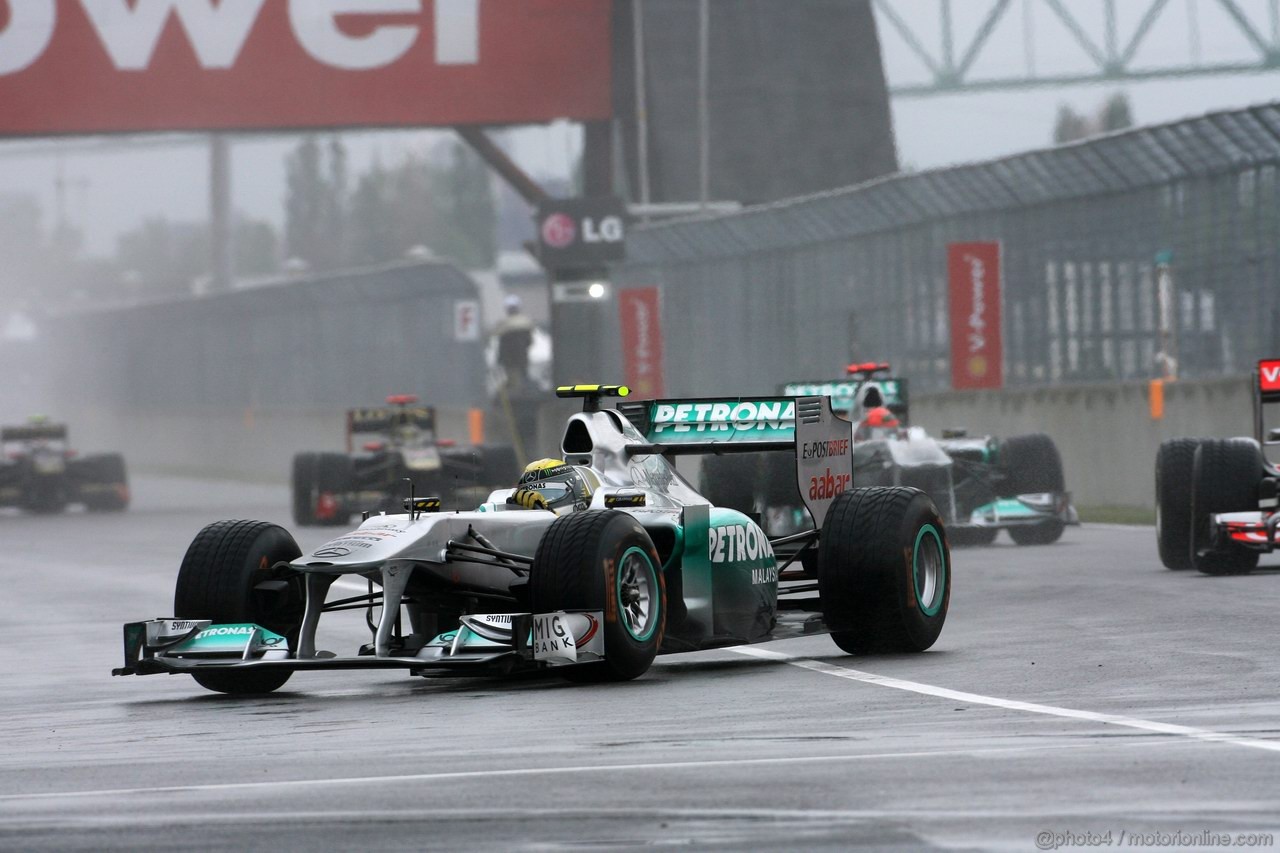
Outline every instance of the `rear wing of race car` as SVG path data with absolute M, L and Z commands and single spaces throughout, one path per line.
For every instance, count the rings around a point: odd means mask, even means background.
M 1253 377 L 1253 389 L 1255 434 L 1259 442 L 1265 446 L 1280 446 L 1280 430 L 1273 429 L 1268 432 L 1265 424 L 1264 409 L 1268 404 L 1280 403 L 1280 359 L 1264 359 L 1259 362 Z
M 429 406 L 398 406 L 394 407 L 362 408 L 348 410 L 346 435 L 349 453 L 357 435 L 374 433 L 385 435 L 397 426 L 413 426 L 433 436 L 436 428 L 436 417 L 434 408 Z
M 832 408 L 839 414 L 852 417 L 861 417 L 860 409 L 863 399 L 874 386 L 881 401 L 870 405 L 881 405 L 891 410 L 903 424 L 909 424 L 908 381 L 903 377 L 851 376 L 842 379 L 823 381 L 799 381 L 785 383 L 780 390 L 782 396 L 826 396 L 831 398 Z
M 0 428 L 0 443 L 19 442 L 42 440 L 51 441 L 66 441 L 68 437 L 68 428 L 66 424 L 40 423 L 17 426 L 9 426 Z
M 771 451 L 793 451 L 796 462 L 796 480 L 800 494 L 819 528 L 835 495 L 852 488 L 852 464 L 853 424 L 835 413 L 830 396 L 808 396 L 761 398 L 706 398 L 620 402 L 616 408 L 643 436 L 645 443 L 628 446 L 627 453 L 632 456 L 651 454 L 672 455 L 707 454 Z

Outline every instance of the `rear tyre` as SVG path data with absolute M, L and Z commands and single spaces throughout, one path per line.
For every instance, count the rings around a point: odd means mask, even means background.
M 318 453 L 315 462 L 315 500 L 313 504 L 314 524 L 325 526 L 342 526 L 348 523 L 351 513 L 348 496 L 353 489 L 353 466 L 349 456 L 339 453 Z
M 1061 537 L 1066 526 L 1061 520 L 1054 518 L 1031 525 L 1025 525 L 1013 526 L 1008 528 L 1010 536 L 1017 545 L 1045 545 L 1057 542 Z
M 1259 557 L 1258 552 L 1229 542 L 1213 549 L 1211 541 L 1211 515 L 1219 513 L 1257 510 L 1257 491 L 1265 466 L 1260 448 L 1251 438 L 1205 439 L 1195 451 L 1192 470 L 1191 530 L 1189 556 L 1194 567 L 1202 573 L 1213 575 L 1246 574 L 1256 567 Z
M 702 458 L 700 468 L 700 492 L 714 506 L 730 508 L 749 516 L 755 516 L 756 484 L 760 465 L 758 457 L 754 454 L 740 455 L 707 455 Z
M 999 458 L 1005 477 L 998 490 L 998 497 L 1006 498 L 1024 494 L 1045 493 L 1059 493 L 1065 490 L 1063 471 L 1060 455 L 1052 439 L 1043 432 L 1007 438 L 999 445 Z
M 557 519 L 548 527 L 539 544 L 529 574 L 529 589 L 532 611 L 538 613 L 572 610 L 603 611 L 604 661 L 561 668 L 556 672 L 573 681 L 622 681 L 636 678 L 648 670 L 661 644 L 667 617 L 666 589 L 659 558 L 647 532 L 632 515 L 614 510 L 577 512 Z
M 293 519 L 297 525 L 310 526 L 316 524 L 315 512 L 318 496 L 316 477 L 317 453 L 298 453 L 293 458 L 291 475 Z
M 948 611 L 951 588 L 951 563 L 944 524 L 933 502 L 920 490 L 897 487 L 857 488 L 837 496 L 826 516 L 821 533 L 818 579 L 823 616 L 838 647 L 852 655 L 873 652 L 920 652 L 931 647 L 939 635 Z
M 117 453 L 108 453 L 91 456 L 83 460 L 80 465 L 84 466 L 85 474 L 82 484 L 83 499 L 86 509 L 92 512 L 120 512 L 127 509 L 130 499 L 125 462 L 123 456 Z M 97 487 L 90 491 L 84 492 L 85 483 Z
M 186 619 L 211 619 L 216 623 L 254 623 L 289 638 L 291 648 L 295 649 L 304 606 L 302 575 L 290 570 L 276 570 L 275 564 L 293 560 L 302 553 L 291 535 L 281 527 L 266 522 L 233 520 L 213 523 L 201 530 L 189 547 L 179 570 L 174 599 L 174 617 Z M 292 673 L 286 670 L 250 670 L 193 673 L 196 682 L 209 690 L 231 694 L 258 694 L 272 692 L 287 682 Z
M 1186 570 L 1193 567 L 1191 556 L 1191 498 L 1189 486 L 1192 480 L 1195 451 L 1204 439 L 1194 438 L 1179 438 L 1163 442 L 1158 451 L 1155 464 L 1156 530 L 1159 555 L 1163 564 L 1170 570 Z

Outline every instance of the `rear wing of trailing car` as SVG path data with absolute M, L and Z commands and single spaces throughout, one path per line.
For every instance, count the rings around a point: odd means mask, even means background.
M 66 424 L 44 423 L 0 427 L 0 443 L 35 441 L 39 440 L 54 441 L 66 441 L 68 437 L 68 428 Z
M 801 496 L 819 528 L 832 501 L 840 493 L 852 487 L 853 424 L 834 412 L 831 397 L 809 395 L 792 397 L 667 399 L 618 403 L 616 408 L 645 439 L 626 448 L 630 456 L 657 454 L 666 456 L 771 451 L 791 451 L 795 457 L 796 482 Z
M 1267 430 L 1264 417 L 1264 408 L 1269 404 L 1280 403 L 1280 358 L 1260 360 L 1253 376 L 1253 390 L 1255 434 L 1259 442 L 1265 446 L 1280 446 L 1280 429 Z
M 433 436 L 436 428 L 436 416 L 434 408 L 429 406 L 397 406 L 393 407 L 363 408 L 347 410 L 347 440 L 349 452 L 356 436 L 364 434 L 388 434 L 396 427 L 413 426 Z
M 881 405 L 891 410 L 903 424 L 909 424 L 908 381 L 903 377 L 859 377 L 855 376 L 829 381 L 799 381 L 786 383 L 779 388 L 781 395 L 790 397 L 815 395 L 830 397 L 833 410 L 839 414 L 853 418 L 861 418 L 861 402 L 873 387 L 877 390 L 881 402 L 870 405 Z

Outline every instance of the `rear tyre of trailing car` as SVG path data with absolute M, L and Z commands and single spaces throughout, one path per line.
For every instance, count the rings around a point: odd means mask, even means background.
M 556 672 L 573 681 L 623 681 L 637 678 L 649 669 L 662 642 L 667 616 L 666 588 L 657 551 L 643 526 L 631 515 L 617 510 L 586 510 L 558 518 L 549 526 L 539 543 L 530 571 L 528 589 L 534 614 L 571 610 L 599 611 L 603 613 L 604 661 L 560 667 Z
M 349 522 L 352 508 L 349 504 L 349 496 L 353 489 L 354 481 L 352 458 L 342 453 L 318 453 L 315 459 L 314 502 L 313 506 L 314 524 L 325 526 L 344 526 Z
M 316 524 L 315 512 L 317 499 L 316 486 L 316 465 L 318 454 L 311 452 L 296 453 L 292 460 L 291 479 L 293 521 L 300 526 L 310 526 Z
M 945 528 L 937 508 L 926 494 L 914 488 L 875 487 L 854 489 L 837 496 L 828 511 L 822 527 L 819 551 L 818 584 L 823 617 L 838 647 L 851 654 L 924 651 L 935 643 L 946 620 L 951 590 L 951 560 Z

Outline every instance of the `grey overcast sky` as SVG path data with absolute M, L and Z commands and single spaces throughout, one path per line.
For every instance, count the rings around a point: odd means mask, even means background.
M 1081 112 L 1093 112 L 1112 92 L 1127 92 L 1138 123 L 1159 123 L 1210 111 L 1280 100 L 1280 72 L 1251 75 L 1190 78 L 1127 84 L 1083 86 L 894 100 L 893 113 L 900 159 L 905 168 L 924 169 L 983 159 L 1048 145 L 1058 106 L 1068 104 Z M 116 237 L 148 217 L 163 216 L 171 220 L 201 220 L 207 215 L 207 156 L 203 147 L 152 145 L 137 151 L 0 156 L 0 192 L 26 192 L 39 197 L 47 223 L 55 216 L 55 185 L 60 172 L 64 179 L 66 216 L 71 224 L 84 229 L 90 253 L 113 253 Z M 1087 70 L 1091 61 L 1043 0 L 1016 0 L 971 68 L 971 77 L 1062 74 Z M 1195 61 L 1246 61 L 1257 55 L 1241 29 L 1214 0 L 1171 0 L 1136 54 L 1136 65 L 1148 67 L 1185 65 Z M 238 210 L 279 225 L 283 219 L 284 177 L 282 162 L 295 140 L 278 137 L 240 140 L 234 148 L 234 203 Z M 506 140 L 522 165 L 537 175 L 566 175 L 580 145 L 578 131 L 568 123 L 509 132 Z M 362 172 L 376 155 L 391 163 L 409 151 L 426 148 L 441 138 L 439 131 L 348 134 L 352 174 Z M 878 23 L 888 77 L 893 84 L 917 83 L 926 76 L 925 66 L 882 14 Z M 938 0 L 889 0 L 935 56 L 940 55 Z M 964 0 L 952 3 L 958 56 L 996 0 Z M 1238 4 L 1264 38 L 1280 43 L 1270 0 L 1238 0 Z M 1119 0 L 1117 27 L 1123 46 L 1152 0 Z M 1102 32 L 1103 0 L 1073 0 L 1068 5 L 1097 40 Z M 30 149 L 31 142 L 14 142 L 5 147 Z M 1199 22 L 1198 39 L 1187 23 Z

